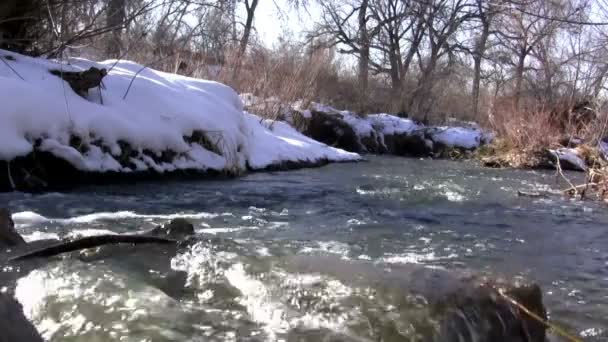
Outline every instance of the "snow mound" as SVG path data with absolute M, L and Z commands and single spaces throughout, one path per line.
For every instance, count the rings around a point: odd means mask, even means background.
M 366 117 L 371 122 L 373 126 L 381 130 L 384 135 L 405 134 L 411 134 L 414 130 L 422 128 L 412 120 L 395 116 L 393 115 L 383 113 L 381 114 L 371 114 Z
M 265 120 L 253 114 L 246 113 L 246 118 L 249 127 L 257 127 L 250 130 L 250 142 L 249 147 L 251 156 L 248 160 L 249 166 L 254 169 L 264 168 L 270 165 L 276 165 L 282 162 L 312 162 L 330 160 L 353 160 L 358 158 L 357 154 L 348 152 L 328 146 L 310 138 L 304 136 L 288 124 L 281 121 L 277 121 Z M 264 129 L 256 129 L 259 124 L 264 125 Z
M 98 63 L 82 59 L 72 59 L 63 64 L 56 61 L 27 57 L 0 49 L 0 55 L 10 67 L 0 62 L 0 160 L 8 160 L 27 155 L 35 149 L 48 152 L 66 160 L 79 170 L 100 172 L 109 171 L 126 172 L 151 170 L 161 172 L 183 169 L 244 170 L 248 165 L 253 168 L 264 168 L 286 160 L 298 160 L 307 161 L 323 159 L 330 161 L 358 160 L 359 156 L 313 142 L 309 138 L 280 125 L 271 130 L 262 122 L 243 112 L 243 105 L 239 97 L 230 87 L 216 82 L 191 78 L 157 71 L 133 62 L 111 60 Z M 60 78 L 51 74 L 49 70 L 74 71 L 86 70 L 91 67 L 105 68 L 110 71 L 103 81 L 104 89 L 90 89 L 86 98 L 79 96 Z
M 438 142 L 448 146 L 455 146 L 467 149 L 472 149 L 478 147 L 483 143 L 484 133 L 480 130 L 476 128 L 466 127 L 437 127 L 438 133 L 433 134 L 432 138 L 434 142 Z

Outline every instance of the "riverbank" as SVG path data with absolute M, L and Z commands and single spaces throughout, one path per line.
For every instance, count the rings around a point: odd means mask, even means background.
M 303 135 L 285 123 L 274 123 L 244 111 L 238 95 L 230 88 L 219 83 L 160 72 L 132 62 L 118 61 L 93 62 L 81 59 L 70 59 L 67 63 L 23 56 L 0 49 L 0 57 L 6 63 L 0 64 L 0 100 L 3 104 L 0 114 L 0 191 L 23 190 L 47 190 L 78 183 L 174 177 L 186 175 L 204 177 L 219 175 L 233 176 L 252 171 L 320 166 L 329 162 L 344 162 L 361 160 L 361 156 L 316 141 Z
M 250 112 L 258 99 L 246 94 L 239 97 L 231 88 L 219 83 L 160 72 L 132 62 L 111 60 L 102 62 L 74 59 L 64 62 L 28 57 L 0 49 L 0 100 L 3 104 L 0 116 L 0 191 L 46 191 L 80 185 L 157 179 L 230 177 L 253 171 L 282 170 L 321 166 L 333 162 L 351 162 L 361 160 L 360 153 L 387 154 L 403 156 L 460 158 L 491 141 L 494 136 L 470 122 L 460 126 L 426 126 L 409 119 L 387 114 L 373 114 L 365 116 L 314 103 L 305 109 L 292 106 L 277 120 L 265 119 Z

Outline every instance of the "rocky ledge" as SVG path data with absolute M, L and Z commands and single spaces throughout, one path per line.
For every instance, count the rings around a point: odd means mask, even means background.
M 340 111 L 327 106 L 313 105 L 311 110 L 292 110 L 282 118 L 306 136 L 331 146 L 357 153 L 387 154 L 399 156 L 420 157 L 449 158 L 457 159 L 466 156 L 471 156 L 472 152 L 493 140 L 493 134 L 482 130 L 477 124 L 468 122 L 457 126 L 426 126 L 409 119 L 387 114 L 372 114 L 363 116 L 347 111 Z

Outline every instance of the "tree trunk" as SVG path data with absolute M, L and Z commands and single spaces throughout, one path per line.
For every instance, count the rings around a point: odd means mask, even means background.
M 474 63 L 474 72 L 472 88 L 472 110 L 473 118 L 477 119 L 479 111 L 480 84 L 481 78 L 481 65 L 485 51 L 487 42 L 489 35 L 489 25 L 484 25 L 483 30 L 476 45 L 473 57 Z
M 358 76 L 360 96 L 359 95 L 360 103 L 360 109 L 361 111 L 363 106 L 367 101 L 367 96 L 369 73 L 370 43 L 367 28 L 367 20 L 366 16 L 367 14 L 368 0 L 363 0 L 361 3 L 361 7 L 359 11 L 358 20 L 360 47 L 360 54 L 358 64 Z
M 519 108 L 519 105 L 522 93 L 523 77 L 525 62 L 526 54 L 524 50 L 522 50 L 519 55 L 515 73 L 515 81 L 514 102 L 514 106 L 516 109 Z
M 111 36 L 107 44 L 107 53 L 109 58 L 120 58 L 122 47 L 122 32 L 125 24 L 126 16 L 126 0 L 108 0 L 107 25 L 111 30 Z
M 390 55 L 389 53 L 390 67 L 390 71 L 391 83 L 393 91 L 397 92 L 400 91 L 401 87 L 400 77 L 399 72 L 399 64 L 397 60 L 398 57 L 394 50 L 391 50 Z
M 249 40 L 251 32 L 253 25 L 255 10 L 258 4 L 258 0 L 252 0 L 250 5 L 248 0 L 246 0 L 245 4 L 247 13 L 247 17 L 242 38 L 241 37 L 239 52 L 239 57 L 243 56 L 246 50 Z
M 423 69 L 416 89 L 410 101 L 410 107 L 413 111 L 413 114 L 419 117 L 424 117 L 423 121 L 427 121 L 431 103 L 431 92 L 433 85 L 433 79 L 435 75 L 435 71 L 439 57 L 438 54 L 439 52 L 437 48 L 431 51 L 428 63 Z
M 40 22 L 43 5 L 40 0 L 0 0 L 0 48 L 6 49 L 18 52 L 24 52 L 31 47 L 40 28 L 38 22 Z

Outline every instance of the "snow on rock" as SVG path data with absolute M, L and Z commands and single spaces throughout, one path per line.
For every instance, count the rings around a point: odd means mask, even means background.
M 0 160 L 8 160 L 27 155 L 34 150 L 46 151 L 67 161 L 79 170 L 100 172 L 109 171 L 126 172 L 152 170 L 160 172 L 182 169 L 244 170 L 247 164 L 253 168 L 264 168 L 286 160 L 356 160 L 360 156 L 325 146 L 281 125 L 271 130 L 250 115 L 243 112 L 243 105 L 238 95 L 229 87 L 220 83 L 156 71 L 133 62 L 112 60 L 98 63 L 82 59 L 71 59 L 68 64 L 61 64 L 56 61 L 27 57 L 0 49 L 0 54 L 11 67 L 0 62 Z M 109 69 L 109 73 L 103 80 L 104 90 L 90 89 L 87 99 L 77 95 L 66 82 L 51 74 L 48 70 L 81 71 L 92 67 Z M 258 100 L 251 95 L 247 100 L 252 103 Z
M 369 120 L 367 117 L 363 117 L 353 112 L 345 110 L 338 110 L 330 106 L 318 103 L 312 103 L 311 108 L 316 111 L 321 112 L 328 114 L 339 115 L 343 121 L 345 121 L 348 125 L 352 127 L 359 137 L 368 137 L 373 135 L 375 131 L 373 125 L 373 121 Z
M 373 126 L 380 130 L 384 135 L 405 134 L 410 134 L 415 130 L 421 128 L 420 126 L 416 124 L 413 120 L 398 117 L 393 115 L 383 113 L 381 114 L 371 114 L 366 117 L 371 122 Z
M 551 155 L 559 160 L 561 168 L 564 169 L 583 171 L 587 171 L 587 166 L 585 162 L 581 157 L 576 149 L 572 148 L 561 148 L 557 149 L 552 149 L 548 150 Z
M 399 155 L 408 148 L 403 144 L 415 145 L 419 147 L 428 144 L 427 148 L 412 148 L 417 151 L 426 150 L 431 151 L 447 147 L 471 150 L 488 143 L 494 139 L 494 134 L 481 129 L 476 123 L 468 122 L 462 122 L 460 126 L 446 126 L 438 127 L 421 125 L 408 118 L 404 118 L 384 113 L 360 116 L 352 112 L 338 110 L 330 106 L 317 103 L 312 103 L 311 110 L 338 117 L 342 121 L 352 127 L 359 141 L 363 146 L 363 151 L 370 151 L 383 150 L 373 146 L 367 146 L 380 142 L 385 150 L 399 150 Z M 418 154 L 416 151 L 411 153 Z
M 467 127 L 437 127 L 437 133 L 432 134 L 432 140 L 443 144 L 447 146 L 453 146 L 468 149 L 473 149 L 480 146 L 484 141 L 484 134 L 480 129 Z

